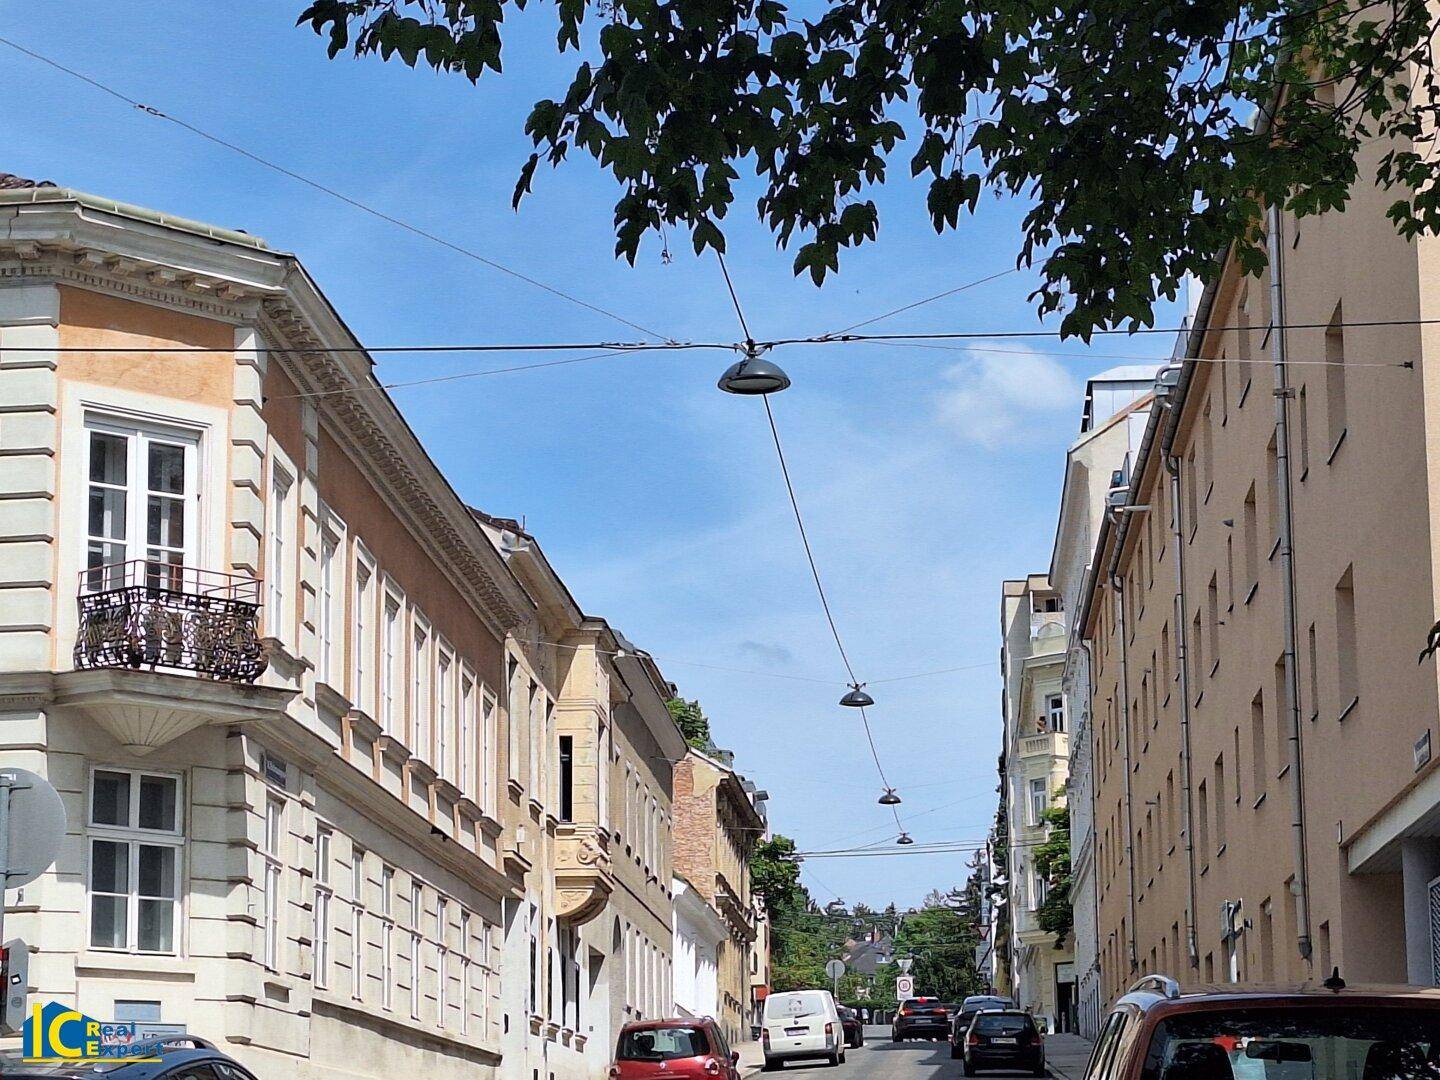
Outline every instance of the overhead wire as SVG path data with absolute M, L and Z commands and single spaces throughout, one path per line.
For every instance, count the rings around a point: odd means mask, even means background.
M 663 341 L 673 340 L 669 336 L 524 273 L 449 239 L 381 210 L 212 133 L 190 122 L 133 98 L 105 83 L 5 37 L 0 37 L 0 43 L 35 60 L 82 82 L 152 117 L 166 121 L 200 138 L 344 203 L 360 211 L 571 303 Z

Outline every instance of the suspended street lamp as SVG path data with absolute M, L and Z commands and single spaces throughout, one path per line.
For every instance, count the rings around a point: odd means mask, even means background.
M 902 800 L 895 791 L 895 789 L 887 787 L 878 801 L 879 804 L 885 806 L 893 806 L 901 804 Z
M 838 701 L 841 706 L 862 708 L 875 705 L 874 699 L 863 689 L 864 683 L 853 683 L 850 690 Z
M 906 832 L 902 831 L 895 842 L 899 845 L 911 845 L 916 842 Z
M 766 395 L 787 389 L 791 384 L 790 378 L 777 364 L 763 358 L 754 349 L 747 349 L 746 355 L 726 370 L 717 382 L 718 388 L 728 393 L 745 396 Z

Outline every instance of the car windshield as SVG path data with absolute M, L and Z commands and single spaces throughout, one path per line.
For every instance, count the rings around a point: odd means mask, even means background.
M 1408 1008 L 1398 1005 L 1386 1009 L 1320 1008 L 1250 1008 L 1243 1011 L 1207 1011 L 1176 1016 L 1160 1023 L 1149 1047 L 1143 1077 L 1148 1080 L 1440 1080 L 1440 1010 Z
M 1028 1017 L 1017 1015 L 998 1014 L 996 1015 L 982 1015 L 975 1021 L 975 1029 L 977 1033 L 988 1035 L 1015 1035 L 1029 1030 L 1031 1025 Z
M 788 1019 L 817 1015 L 825 1013 L 825 994 L 820 991 L 798 991 L 771 995 L 766 999 L 765 1016 L 767 1020 Z
M 708 1054 L 710 1050 L 708 1040 L 704 1031 L 697 1027 L 672 1027 L 630 1030 L 622 1033 L 617 1054 L 618 1060 L 641 1061 L 662 1061 L 695 1057 Z

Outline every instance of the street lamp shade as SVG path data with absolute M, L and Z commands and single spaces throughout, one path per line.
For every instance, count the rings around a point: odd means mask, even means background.
M 733 394 L 750 396 L 766 395 L 787 389 L 791 384 L 790 378 L 777 364 L 758 356 L 751 355 L 743 358 L 728 368 L 716 383 L 720 390 Z
M 875 705 L 874 699 L 862 688 L 864 684 L 857 683 L 841 698 L 839 704 L 843 706 L 861 708 Z
M 895 842 L 899 845 L 911 845 L 916 842 L 907 833 L 902 831 Z
M 893 806 L 901 804 L 902 800 L 895 791 L 895 789 L 887 787 L 878 801 L 880 805 L 889 806 Z

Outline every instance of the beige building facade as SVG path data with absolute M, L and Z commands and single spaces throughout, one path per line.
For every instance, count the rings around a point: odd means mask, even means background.
M 1034 866 L 1033 849 L 1044 841 L 1049 829 L 1044 813 L 1058 800 L 1063 801 L 1069 765 L 1067 722 L 1062 683 L 1068 627 L 1062 600 L 1045 575 L 1031 575 L 1003 584 L 1001 614 L 1004 739 L 1002 782 L 1006 806 L 1008 862 L 1007 900 L 1010 916 L 1010 943 L 1007 975 L 1010 994 L 1019 1005 L 1047 1021 L 1051 1030 L 1073 1031 L 1076 1020 L 1076 991 L 1072 940 L 1057 947 L 1055 934 L 1040 928 L 1038 912 L 1047 895 L 1050 880 Z
M 692 748 L 675 767 L 673 840 L 675 872 L 687 881 L 696 895 L 711 907 L 726 927 L 726 935 L 716 945 L 715 968 L 717 1012 L 715 1016 L 730 1043 L 748 1038 L 751 1014 L 753 951 L 758 934 L 758 917 L 751 886 L 749 859 L 767 826 L 757 806 L 754 787 L 742 778 L 727 761 Z
M 669 690 L 652 662 L 601 621 L 581 615 L 526 534 L 464 507 L 374 379 L 369 358 L 297 260 L 253 237 L 71 191 L 6 180 L 0 198 L 0 676 L 0 761 L 47 775 L 66 801 L 67 841 L 51 871 L 8 898 L 7 931 L 29 942 L 32 1000 L 60 1000 L 90 1014 L 210 1037 L 262 1075 L 587 1076 L 599 1076 L 624 1017 L 668 1013 L 670 763 L 684 748 L 663 704 Z
M 1437 332 L 1416 324 L 1436 314 L 1435 240 L 1405 241 L 1384 217 L 1390 196 L 1361 186 L 1347 209 L 1297 221 L 1283 212 L 1265 220 L 1272 265 L 1261 278 L 1243 277 L 1230 255 L 1203 293 L 1194 323 L 1161 376 L 1143 441 L 1102 525 L 1081 600 L 1076 632 L 1092 657 L 1091 740 L 1098 917 L 1105 995 L 1110 1000 L 1140 974 L 1160 970 L 1187 983 L 1321 979 L 1337 966 L 1346 980 L 1436 984 L 1440 882 L 1440 779 L 1430 742 L 1438 736 L 1435 660 L 1414 661 L 1437 615 L 1436 548 L 1440 518 L 1440 384 L 1434 378 Z M 1374 168 L 1376 148 L 1362 154 L 1361 175 Z

